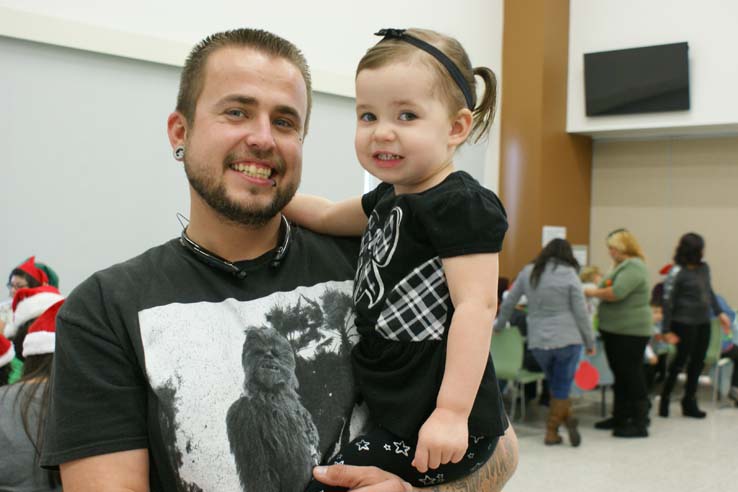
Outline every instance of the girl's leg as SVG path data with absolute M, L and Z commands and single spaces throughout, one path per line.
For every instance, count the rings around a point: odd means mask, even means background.
M 556 395 L 560 391 L 558 383 L 555 379 L 555 359 L 556 349 L 549 350 L 539 349 L 532 349 L 531 351 L 545 374 L 548 381 L 551 394 L 551 398 L 549 406 L 549 411 L 546 424 L 546 433 L 544 439 L 544 444 L 549 445 L 561 444 L 562 439 L 558 433 L 558 429 L 564 418 L 563 409 Z
M 553 407 L 560 407 L 559 414 L 562 421 L 565 425 L 567 430 L 569 439 L 572 446 L 579 446 L 581 442 L 581 436 L 578 430 L 578 420 L 573 416 L 569 394 L 576 370 L 581 358 L 582 346 L 577 344 L 561 348 L 556 350 L 552 379 L 556 381 L 556 388 L 552 390 L 553 397 L 552 404 Z
M 459 463 L 449 463 L 423 473 L 418 472 L 411 464 L 415 454 L 415 442 L 400 438 L 382 428 L 377 428 L 356 439 L 344 448 L 327 464 L 341 464 L 365 466 L 375 466 L 394 474 L 415 486 L 420 487 L 449 482 L 466 476 L 483 466 L 492 455 L 499 439 L 485 436 L 470 436 L 469 443 L 465 456 Z M 345 488 L 326 486 L 313 479 L 304 492 L 330 492 L 347 491 Z
M 696 418 L 703 418 L 707 415 L 697 407 L 696 396 L 699 376 L 704 366 L 704 360 L 709 344 L 711 332 L 710 324 L 703 324 L 689 327 L 694 334 L 693 341 L 689 355 L 689 362 L 687 368 L 687 379 L 684 397 L 682 401 L 682 409 L 684 415 Z
M 662 417 L 668 417 L 669 411 L 670 396 L 676 383 L 678 374 L 683 370 L 694 342 L 692 341 L 693 330 L 689 330 L 687 326 L 673 321 L 672 326 L 672 330 L 679 338 L 676 348 L 676 355 L 668 370 L 662 389 L 659 408 L 659 415 Z

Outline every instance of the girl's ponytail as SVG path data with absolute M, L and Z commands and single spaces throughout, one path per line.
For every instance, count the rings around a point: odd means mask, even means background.
M 469 138 L 475 143 L 486 137 L 495 115 L 496 107 L 497 78 L 492 70 L 486 67 L 475 67 L 472 74 L 481 78 L 484 82 L 484 91 L 481 99 L 476 106 L 473 112 L 473 123 Z

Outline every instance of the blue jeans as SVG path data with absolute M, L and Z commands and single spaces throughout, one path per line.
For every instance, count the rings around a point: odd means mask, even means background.
M 530 349 L 533 355 L 543 370 L 548 381 L 552 397 L 558 399 L 568 399 L 570 390 L 579 361 L 581 357 L 582 347 L 580 343 L 559 348 L 553 349 Z

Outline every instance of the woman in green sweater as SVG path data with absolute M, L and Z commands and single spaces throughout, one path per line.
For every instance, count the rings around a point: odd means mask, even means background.
M 613 416 L 594 425 L 600 429 L 611 429 L 615 437 L 647 437 L 649 402 L 642 361 L 645 348 L 651 335 L 651 313 L 649 305 L 649 279 L 642 250 L 632 233 L 624 229 L 618 229 L 608 234 L 606 243 L 614 266 L 597 287 L 585 290 L 585 295 L 601 299 L 598 310 L 599 326 L 608 362 L 614 375 L 614 393 Z

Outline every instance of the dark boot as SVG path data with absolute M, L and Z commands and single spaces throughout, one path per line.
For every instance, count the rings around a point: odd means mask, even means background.
M 649 403 L 647 399 L 643 399 L 630 403 L 631 414 L 632 418 L 627 421 L 624 425 L 616 426 L 613 432 L 613 436 L 627 438 L 641 438 L 648 437 L 647 425 L 648 419 Z
M 615 424 L 615 419 L 614 417 L 610 417 L 603 420 L 601 420 L 595 423 L 594 427 L 597 429 L 602 430 L 611 430 L 614 428 Z
M 621 402 L 616 396 L 613 403 L 613 416 L 609 418 L 596 422 L 594 428 L 601 430 L 612 430 L 619 424 L 624 424 L 627 419 L 626 413 Z
M 706 417 L 706 412 L 700 410 L 697 404 L 696 398 L 692 397 L 685 397 L 681 402 L 682 408 L 682 412 L 685 417 L 691 417 L 695 418 L 702 419 Z
M 546 428 L 546 434 L 544 438 L 544 444 L 549 445 L 554 445 L 562 443 L 562 439 L 558 433 L 558 428 L 563 421 L 566 415 L 565 400 L 562 400 L 551 398 L 550 402 L 549 411 Z
M 573 416 L 571 408 L 571 400 L 569 399 L 564 400 L 565 411 L 564 422 L 567 429 L 569 439 L 570 443 L 573 447 L 578 447 L 581 443 L 581 436 L 578 430 L 578 419 Z

